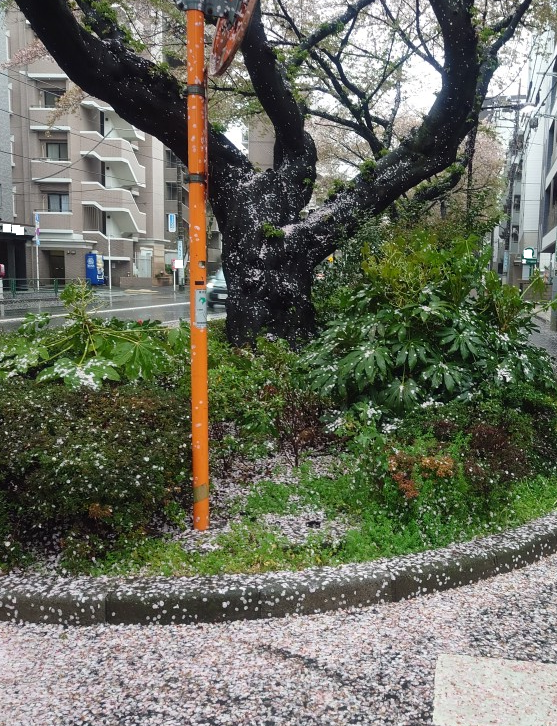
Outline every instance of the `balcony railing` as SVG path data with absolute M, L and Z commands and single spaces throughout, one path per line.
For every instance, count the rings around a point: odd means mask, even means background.
M 127 140 L 113 136 L 103 138 L 98 132 L 90 131 L 81 131 L 81 152 L 82 156 L 94 157 L 105 163 L 110 169 L 117 185 L 126 188 L 134 186 L 145 186 L 145 167 L 140 165 L 131 144 Z M 111 176 L 107 171 L 107 177 Z
M 54 124 L 50 124 L 50 119 L 53 113 L 57 109 L 50 107 L 42 107 L 34 106 L 29 108 L 30 126 L 42 126 L 49 128 L 53 131 L 60 129 L 68 130 L 72 124 L 72 119 L 70 115 L 66 113 L 58 116 Z M 75 119 L 73 119 L 73 123 L 75 124 Z
M 120 117 L 116 113 L 111 107 L 102 102 L 100 102 L 93 98 L 86 98 L 81 104 L 83 107 L 96 109 L 103 112 L 107 116 L 111 118 L 115 130 L 120 137 L 133 141 L 140 140 L 144 141 L 146 137 L 145 133 Z
M 40 217 L 40 227 L 42 232 L 56 231 L 60 230 L 69 231 L 73 231 L 73 216 L 72 212 L 50 212 L 46 210 L 37 209 Z
M 68 183 L 67 180 L 72 177 L 70 168 L 71 164 L 70 160 L 56 160 L 44 158 L 31 159 L 31 172 L 33 180 L 48 178 L 50 183 Z
M 146 219 L 147 215 L 139 210 L 132 194 L 129 190 L 118 188 L 107 188 L 96 182 L 82 182 L 82 206 L 94 206 L 114 218 L 119 232 L 119 236 L 125 236 L 129 234 L 146 234 Z

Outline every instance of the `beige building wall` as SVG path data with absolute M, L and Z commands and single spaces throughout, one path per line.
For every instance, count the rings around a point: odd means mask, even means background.
M 40 246 L 38 252 L 38 267 L 41 280 L 85 278 L 85 254 L 95 251 L 105 257 L 105 275 L 108 276 L 108 253 L 110 248 L 112 280 L 117 286 L 123 278 L 140 276 L 146 285 L 158 282 L 155 274 L 164 271 L 164 250 L 174 242 L 167 229 L 165 206 L 165 178 L 166 152 L 161 142 L 145 134 L 122 119 L 102 101 L 89 96 L 80 103 L 75 113 L 53 116 L 57 99 L 73 85 L 53 60 L 40 59 L 10 70 L 11 98 L 10 128 L 13 139 L 13 184 L 15 188 L 14 222 L 34 228 L 37 213 L 40 227 Z M 8 13 L 7 20 L 11 56 L 34 41 L 35 35 L 22 14 L 14 10 Z M 27 256 L 27 278 L 37 277 L 36 248 L 28 243 Z
M 267 119 L 263 118 L 255 118 L 250 121 L 248 131 L 248 156 L 253 165 L 258 169 L 263 171 L 273 167 L 273 152 L 275 139 L 273 127 Z

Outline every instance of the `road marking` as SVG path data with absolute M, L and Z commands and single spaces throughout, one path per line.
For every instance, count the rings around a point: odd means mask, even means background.
M 164 308 L 180 306 L 189 306 L 189 301 L 187 302 L 178 302 L 167 304 L 154 305 L 123 308 L 112 308 L 104 310 L 92 310 L 91 313 L 100 314 L 117 313 L 144 310 L 148 310 L 158 308 Z M 8 322 L 24 322 L 25 317 L 16 318 L 0 317 L 0 324 Z M 66 313 L 61 314 L 51 314 L 50 318 L 58 318 L 67 317 Z
M 98 313 L 102 313 L 127 312 L 137 310 L 148 310 L 158 308 L 163 308 L 174 307 L 182 305 L 185 306 L 189 306 L 189 302 L 174 302 L 176 303 L 153 305 L 132 307 L 126 308 L 113 308 L 105 310 L 95 310 L 94 312 Z

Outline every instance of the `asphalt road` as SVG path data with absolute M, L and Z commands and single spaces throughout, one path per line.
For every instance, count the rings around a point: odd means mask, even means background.
M 176 323 L 181 319 L 189 320 L 189 290 L 182 291 L 170 289 L 137 291 L 102 290 L 97 293 L 98 303 L 94 309 L 97 315 L 136 320 L 158 320 L 166 324 Z M 53 300 L 33 301 L 26 301 L 22 298 L 13 302 L 6 296 L 4 302 L 0 297 L 0 331 L 16 330 L 23 320 L 27 312 L 49 312 L 52 317 L 51 325 L 62 325 L 64 321 L 63 307 L 59 301 L 53 304 Z M 530 340 L 532 344 L 544 348 L 557 360 L 557 332 L 549 329 L 549 313 L 536 319 L 540 331 L 532 334 Z M 208 311 L 208 318 L 222 317 L 225 311 L 224 305 Z
M 98 293 L 98 303 L 90 309 L 95 311 L 96 315 L 121 319 L 142 320 L 158 320 L 166 324 L 177 322 L 181 319 L 189 320 L 189 291 L 170 290 L 168 291 L 132 291 L 128 292 L 118 291 L 109 292 L 104 290 Z M 48 312 L 52 317 L 51 325 L 62 325 L 65 317 L 63 308 L 60 303 L 51 300 L 33 301 L 18 300 L 14 303 L 7 300 L 4 304 L 0 299 L 0 330 L 5 331 L 17 330 L 27 312 Z M 209 311 L 209 318 L 220 317 L 224 314 L 224 306 Z
M 533 345 L 546 349 L 554 359 L 557 359 L 557 332 L 551 330 L 547 321 L 538 318 L 536 321 L 539 327 L 539 332 L 532 333 L 530 337 L 530 341 Z

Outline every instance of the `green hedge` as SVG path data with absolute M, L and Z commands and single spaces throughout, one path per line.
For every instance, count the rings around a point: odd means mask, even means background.
M 61 542 L 83 540 L 90 542 L 112 539 L 145 531 L 155 515 L 172 516 L 191 503 L 189 475 L 191 467 L 190 426 L 190 403 L 174 392 L 145 384 L 114 387 L 98 391 L 71 391 L 60 384 L 42 384 L 21 380 L 5 382 L 0 390 L 0 493 L 0 561 L 8 561 L 17 555 L 20 544 L 55 535 Z

